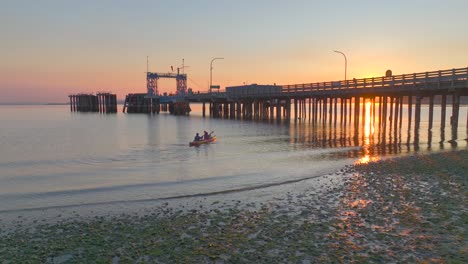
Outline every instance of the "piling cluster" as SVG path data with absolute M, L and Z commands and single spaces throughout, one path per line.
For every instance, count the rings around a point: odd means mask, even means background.
M 99 112 L 106 113 L 116 113 L 117 111 L 117 98 L 115 94 L 105 93 L 99 93 L 97 94 L 99 106 Z
M 191 110 L 188 102 L 182 99 L 178 100 L 167 96 L 149 96 L 145 93 L 139 93 L 135 94 L 128 94 L 125 99 L 123 108 L 123 112 L 130 113 L 152 113 L 169 112 L 175 115 L 184 115 L 188 114 Z
M 91 94 L 83 94 L 69 95 L 70 101 L 70 110 L 73 112 L 90 112 L 113 113 L 117 113 L 117 99 L 115 94 L 105 93 L 98 93 L 97 95 Z
M 207 108 L 208 106 L 209 115 L 215 117 L 220 117 L 236 119 L 255 120 L 289 120 L 291 111 L 291 100 L 287 99 L 283 100 L 279 99 L 263 100 L 248 100 L 241 100 L 230 102 L 221 102 L 217 101 L 211 102 L 202 102 L 202 115 L 206 117 Z
M 146 93 L 134 93 L 132 94 L 128 94 L 125 99 L 123 108 L 123 112 L 132 113 L 159 113 L 159 100 L 156 98 L 149 98 Z

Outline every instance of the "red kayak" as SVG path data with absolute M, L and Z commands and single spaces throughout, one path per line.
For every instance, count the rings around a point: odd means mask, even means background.
M 212 137 L 206 140 L 194 141 L 190 142 L 189 144 L 190 148 L 192 146 L 199 146 L 203 144 L 211 143 L 212 142 L 216 142 L 216 136 L 212 136 Z

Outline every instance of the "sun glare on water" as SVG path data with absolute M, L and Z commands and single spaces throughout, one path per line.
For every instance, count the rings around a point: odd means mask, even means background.
M 371 161 L 375 161 L 379 159 L 376 157 L 371 157 L 370 149 L 371 145 L 371 138 L 373 138 L 374 132 L 374 125 L 375 123 L 373 118 L 372 120 L 372 111 L 374 110 L 375 106 L 370 102 L 365 102 L 365 106 L 364 127 L 364 143 L 363 147 L 364 151 L 364 156 L 355 163 L 360 164 L 365 164 L 370 162 Z

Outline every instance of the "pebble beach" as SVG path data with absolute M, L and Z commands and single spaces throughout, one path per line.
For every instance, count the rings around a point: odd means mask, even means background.
M 467 210 L 468 150 L 459 150 L 428 154 L 418 154 L 347 166 L 336 173 L 257 190 L 156 201 L 142 205 L 129 205 L 125 213 L 101 213 L 97 210 L 61 209 L 44 212 L 28 212 L 0 217 L 0 263 L 248 263 L 468 263 L 468 214 Z

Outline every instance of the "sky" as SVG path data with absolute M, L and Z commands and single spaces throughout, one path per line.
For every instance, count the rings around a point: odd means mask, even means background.
M 171 66 L 175 69 L 184 65 L 184 71 L 188 76 L 188 87 L 196 91 L 208 91 L 211 59 L 218 57 L 225 59 L 213 61 L 213 83 L 222 87 L 254 83 L 263 84 L 293 84 L 344 80 L 344 57 L 332 50 L 345 52 L 347 60 L 347 79 L 384 76 L 386 70 L 391 69 L 394 74 L 400 74 L 468 67 L 468 0 L 395 0 L 391 1 L 367 0 L 340 1 L 288 0 L 201 0 L 193 1 L 127 0 L 82 0 L 78 1 L 56 0 L 0 0 L 0 103 L 27 102 L 68 102 L 68 95 L 80 93 L 113 92 L 121 100 L 129 93 L 146 93 L 147 57 L 150 72 L 171 72 Z M 175 92 L 176 84 L 174 79 L 160 79 L 158 83 L 160 92 Z

